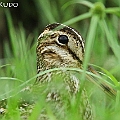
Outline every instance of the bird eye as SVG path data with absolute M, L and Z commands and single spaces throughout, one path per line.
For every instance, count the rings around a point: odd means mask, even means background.
M 67 44 L 69 40 L 67 36 L 65 35 L 60 35 L 58 39 L 59 42 L 63 44 Z

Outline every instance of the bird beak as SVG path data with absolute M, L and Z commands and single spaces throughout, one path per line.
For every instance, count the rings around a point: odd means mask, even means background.
M 90 66 L 88 66 L 88 72 L 92 73 L 97 76 L 99 77 L 97 77 L 93 76 L 89 74 L 88 73 L 86 77 L 89 79 L 87 80 L 89 80 L 95 84 L 103 90 L 106 94 L 114 99 L 116 98 L 117 91 L 111 86 L 109 84 L 102 80 L 102 76 L 95 70 Z

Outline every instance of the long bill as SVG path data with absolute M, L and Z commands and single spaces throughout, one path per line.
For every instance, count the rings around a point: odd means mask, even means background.
M 86 74 L 86 76 L 88 79 L 89 80 L 95 84 L 99 87 L 109 96 L 114 99 L 116 98 L 117 91 L 110 85 L 102 80 L 102 78 L 99 73 L 90 66 L 88 66 L 88 72 L 90 72 L 100 77 L 101 79 L 95 77 L 89 74 Z

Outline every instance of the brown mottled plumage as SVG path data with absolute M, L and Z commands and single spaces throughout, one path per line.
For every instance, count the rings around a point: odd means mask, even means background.
M 93 120 L 92 108 L 91 108 L 87 95 L 87 93 L 83 85 L 81 85 L 81 81 L 80 77 L 78 78 L 75 71 L 71 71 L 63 69 L 60 69 L 62 70 L 52 72 L 48 72 L 45 74 L 41 75 L 37 77 L 36 84 L 27 87 L 20 92 L 21 94 L 25 93 L 20 101 L 18 101 L 21 119 L 25 119 L 24 120 L 28 119 L 31 114 L 33 109 L 36 102 L 43 94 L 46 95 L 45 102 L 46 103 L 50 103 L 51 109 L 56 118 L 62 119 L 66 119 L 67 110 L 72 106 L 74 100 L 76 101 L 77 99 L 76 105 L 73 110 L 75 110 L 73 112 L 77 113 L 77 119 L 80 120 Z M 82 68 L 82 64 L 84 57 L 85 50 L 84 49 L 84 42 L 80 34 L 75 30 L 74 29 L 59 23 L 55 23 L 47 26 L 46 27 L 44 31 L 42 32 L 38 38 L 38 42 L 36 51 L 37 55 L 37 74 L 43 72 L 52 68 L 60 68 L 60 67 L 64 68 L 68 68 L 72 67 L 77 68 Z M 94 77 L 90 75 L 86 75 L 87 78 L 91 81 L 97 85 L 106 93 L 113 98 L 116 96 L 116 92 L 114 89 L 104 82 L 98 79 L 94 79 Z M 1 101 L 0 102 L 0 113 L 3 114 L 8 112 L 6 112 L 7 104 L 7 100 L 5 99 Z M 38 120 L 49 120 L 49 116 L 47 116 L 46 111 L 45 105 L 43 111 L 37 114 L 39 115 Z M 90 67 L 88 67 L 88 71 L 99 76 L 99 74 L 94 70 Z M 28 101 L 25 100 L 25 96 L 27 99 Z M 27 91 L 27 95 L 26 93 L 25 91 Z
M 53 24 L 47 25 L 43 33 L 41 33 L 38 39 L 37 52 L 37 66 L 38 74 L 43 71 L 46 70 L 53 68 L 66 67 L 70 67 L 81 68 L 84 56 L 84 42 L 80 34 L 75 30 L 74 29 L 64 25 L 62 24 L 57 23 Z M 42 83 L 45 82 L 53 83 L 54 85 L 54 81 L 52 79 L 55 74 L 62 74 L 62 76 L 64 76 L 62 80 L 61 78 L 61 84 L 63 84 L 62 89 L 63 91 L 64 89 L 66 90 L 71 94 L 74 96 L 75 94 L 79 93 L 80 89 L 80 80 L 75 76 L 73 72 L 69 71 L 65 71 L 60 72 L 50 73 L 44 75 L 37 78 L 36 82 Z M 79 118 L 77 119 L 87 120 L 91 120 L 93 119 L 92 110 L 88 100 L 87 95 L 85 89 L 83 89 L 81 93 L 81 96 L 79 102 Z M 64 104 L 60 98 L 66 95 L 64 93 L 60 93 L 60 89 L 59 91 L 56 84 L 56 87 L 55 85 L 51 87 L 50 86 L 47 97 L 48 101 L 55 101 L 56 106 L 58 106 L 60 100 L 62 105 L 63 104 Z M 62 108 L 60 107 L 59 107 L 55 110 L 57 111 L 58 110 Z

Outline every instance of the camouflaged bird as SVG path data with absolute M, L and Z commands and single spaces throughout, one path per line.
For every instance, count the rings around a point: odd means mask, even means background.
M 56 23 L 46 26 L 46 27 L 44 31 L 42 32 L 38 38 L 37 49 L 36 47 L 37 59 L 37 72 L 38 76 L 34 85 L 29 86 L 22 90 L 20 93 L 25 93 L 26 90 L 27 92 L 20 101 L 19 107 L 21 119 L 25 119 L 24 120 L 28 119 L 32 112 L 36 103 L 36 98 L 39 102 L 39 97 L 41 97 L 44 93 L 45 99 L 44 98 L 42 102 L 49 103 L 50 109 L 57 120 L 58 119 L 67 120 L 66 116 L 68 116 L 67 111 L 68 109 L 69 111 L 71 106 L 72 108 L 74 113 L 77 114 L 77 120 L 93 120 L 94 118 L 92 113 L 92 109 L 88 98 L 87 93 L 81 81 L 80 76 L 79 77 L 76 75 L 76 71 L 72 70 L 68 70 L 62 69 L 65 68 L 78 68 L 82 69 L 82 65 L 84 57 L 85 50 L 84 47 L 84 41 L 81 36 L 77 31 L 72 28 L 62 24 Z M 116 96 L 116 91 L 111 87 L 102 81 L 98 79 L 94 79 L 94 77 L 90 75 L 86 75 L 87 78 L 91 81 L 97 85 L 106 93 L 113 98 Z M 45 105 L 43 109 L 39 114 L 38 120 L 49 120 L 49 116 L 47 113 L 47 109 Z M 5 100 L 0 101 L 0 113 L 2 114 L 7 111 L 6 108 L 7 102 L 6 98 Z M 99 76 L 99 74 L 90 67 L 88 67 L 88 71 Z M 45 71 L 52 69 L 53 68 L 62 68 L 61 70 L 51 71 L 49 71 L 45 73 Z M 28 101 L 28 104 L 25 98 L 26 96 Z M 35 93 L 35 95 L 32 94 Z M 29 101 L 31 100 L 32 102 Z
M 41 33 L 38 39 L 37 50 L 37 66 L 38 74 L 43 71 L 53 68 L 67 67 L 82 68 L 82 64 L 84 56 L 85 49 L 84 48 L 84 41 L 81 36 L 77 31 L 70 27 L 57 23 L 47 25 L 43 33 Z M 80 95 L 79 105 L 79 109 L 74 111 L 79 111 L 79 115 L 78 119 L 83 120 L 93 120 L 92 110 L 88 99 L 87 94 L 84 88 L 82 89 L 80 85 L 80 79 L 79 79 L 74 75 L 75 73 L 71 71 L 66 71 L 62 71 L 52 72 L 44 75 L 37 78 L 36 83 L 43 83 L 54 84 L 49 87 L 47 97 L 47 101 L 54 101 L 55 111 L 58 112 L 62 107 L 62 103 L 64 106 L 64 101 L 63 103 L 62 98 L 66 97 L 66 93 L 70 95 L 69 99 L 71 99 L 79 93 Z M 55 75 L 59 76 L 60 73 L 63 77 L 61 80 L 60 84 L 58 86 L 56 81 L 52 79 Z M 60 115 L 64 118 L 66 116 L 64 115 Z M 62 91 L 60 90 L 64 91 L 66 92 L 60 92 Z M 63 114 L 65 114 L 64 111 Z M 55 107 L 58 106 L 60 107 Z
M 38 38 L 37 49 L 36 48 L 37 58 L 37 72 L 38 74 L 44 71 L 54 68 L 78 68 L 82 69 L 82 65 L 84 57 L 85 49 L 84 45 L 84 41 L 80 34 L 74 29 L 65 25 L 59 23 L 55 23 L 47 26 Z M 67 105 L 67 109 L 69 109 L 69 104 L 65 104 L 64 106 L 64 101 L 63 97 L 68 99 L 68 101 L 72 101 L 73 98 L 79 96 L 79 97 L 80 98 L 76 99 L 79 107 L 74 109 L 74 111 L 79 113 L 78 114 L 77 119 L 80 120 L 93 120 L 93 118 L 92 109 L 88 99 L 86 90 L 85 89 L 81 84 L 81 79 L 77 77 L 75 71 L 69 71 L 62 69 L 64 70 L 54 72 L 50 72 L 41 76 L 38 76 L 36 82 L 42 84 L 46 83 L 48 84 L 45 91 L 46 91 L 47 95 L 46 100 L 50 102 L 52 102 L 55 113 L 61 113 L 58 115 L 54 114 L 59 117 L 57 118 L 65 119 L 66 113 L 65 114 L 66 108 L 63 107 Z M 116 96 L 116 92 L 114 89 L 104 82 L 98 79 L 94 79 L 94 77 L 90 75 L 86 75 L 87 78 L 92 82 L 98 86 L 106 93 L 111 97 L 113 98 Z M 88 71 L 99 76 L 99 75 L 94 69 L 89 66 Z M 60 80 L 56 77 L 62 74 L 62 78 Z

